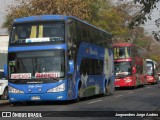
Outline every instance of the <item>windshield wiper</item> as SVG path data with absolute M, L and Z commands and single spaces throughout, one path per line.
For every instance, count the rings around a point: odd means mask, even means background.
M 23 67 L 25 71 L 26 73 L 27 71 L 27 70 L 22 60 L 22 59 L 19 58 L 20 62 L 21 62 Z
M 58 78 L 54 77 L 53 78 L 50 74 L 49 77 L 50 78 L 54 80 L 58 80 Z
M 24 43 L 26 39 L 19 39 L 12 42 L 13 43 Z

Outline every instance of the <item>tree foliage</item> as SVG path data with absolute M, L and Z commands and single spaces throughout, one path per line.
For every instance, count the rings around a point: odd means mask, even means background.
M 136 26 L 142 24 L 144 24 L 144 21 L 148 20 L 146 19 L 151 19 L 150 15 L 148 18 L 147 15 L 147 14 L 151 13 L 152 10 L 156 8 L 158 9 L 158 6 L 156 6 L 159 1 L 160 3 L 160 0 L 133 0 L 135 4 L 139 4 L 141 7 L 140 12 L 139 10 L 139 14 L 137 14 L 134 18 L 134 20 L 133 18 L 130 24 L 130 27 Z M 124 0 L 120 0 L 122 1 Z
M 152 9 L 156 7 L 156 3 L 160 1 L 158 0 L 133 0 L 135 4 L 125 3 L 116 5 L 116 6 L 111 4 L 110 0 L 24 0 L 16 0 L 17 5 L 12 5 L 7 8 L 8 14 L 6 15 L 6 19 L 3 25 L 3 27 L 8 28 L 9 31 L 11 28 L 11 24 L 15 18 L 17 18 L 35 15 L 56 14 L 69 15 L 77 17 L 88 22 L 113 34 L 114 38 L 114 42 L 131 42 L 136 44 L 147 49 L 151 53 L 155 53 L 153 54 L 148 54 L 148 58 L 152 58 L 160 61 L 159 53 L 157 52 L 153 52 L 157 50 L 151 48 L 159 48 L 159 46 L 153 47 L 152 43 L 153 41 L 151 37 L 147 36 L 145 36 L 144 31 L 144 29 L 140 27 L 134 27 L 142 22 L 147 19 L 145 15 L 149 13 Z M 132 16 L 132 12 L 131 9 L 136 7 L 136 4 L 141 5 L 141 9 L 139 13 L 141 13 L 134 16 Z M 130 28 L 127 26 L 132 26 L 132 29 L 128 29 Z M 157 23 L 158 25 L 158 20 Z
M 18 4 L 14 5 L 8 7 L 8 13 L 6 17 L 6 19 L 3 25 L 3 27 L 9 28 L 10 30 L 12 21 L 16 18 L 29 16 L 34 15 L 56 14 L 59 14 L 75 16 L 105 30 L 112 33 L 112 34 L 117 36 L 127 34 L 128 30 L 129 29 L 125 26 L 126 20 L 126 16 L 128 16 L 127 14 L 122 11 L 117 7 L 115 7 L 111 4 L 110 0 L 24 0 L 16 0 Z
M 159 10 L 159 8 L 157 4 L 158 2 L 159 4 L 160 0 L 134 0 L 135 4 L 137 4 L 137 3 L 141 5 L 142 5 L 140 13 L 140 15 L 136 16 L 135 19 L 133 19 L 130 25 L 131 27 L 138 24 L 138 25 L 142 23 L 148 19 L 152 19 L 149 15 L 147 18 L 147 14 L 151 13 L 153 9 L 155 9 Z M 159 41 L 160 41 L 160 31 L 153 31 L 153 35 L 156 40 Z M 160 18 L 156 19 L 158 20 L 155 20 L 155 25 L 158 27 L 160 27 Z
M 91 8 L 94 8 L 89 6 L 93 4 L 92 3 L 96 2 L 98 0 L 24 0 L 16 0 L 16 4 L 17 3 L 19 4 L 13 5 L 8 7 L 8 13 L 6 17 L 6 19 L 3 25 L 5 27 L 9 29 L 11 28 L 11 24 L 13 20 L 14 19 L 16 18 L 29 16 L 36 15 L 52 14 L 56 14 L 71 15 L 78 17 L 83 20 L 86 20 L 90 18 L 91 14 L 94 10 Z

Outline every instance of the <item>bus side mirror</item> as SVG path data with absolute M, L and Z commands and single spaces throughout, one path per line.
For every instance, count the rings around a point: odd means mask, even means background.
M 136 74 L 136 69 L 135 65 L 132 69 L 132 73 L 135 74 Z
M 73 74 L 74 72 L 74 61 L 73 60 L 69 60 L 69 69 L 68 74 Z

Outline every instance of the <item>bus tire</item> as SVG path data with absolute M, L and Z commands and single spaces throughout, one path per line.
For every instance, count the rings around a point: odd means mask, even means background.
M 80 92 L 81 84 L 81 80 L 78 84 L 78 91 L 76 101 L 77 102 L 81 101 L 80 100 Z
M 156 80 L 155 84 L 158 84 L 158 80 Z
M 107 95 L 113 95 L 114 93 L 114 88 L 112 88 L 112 85 L 110 79 L 107 84 L 106 89 Z
M 155 83 L 156 82 L 152 82 L 151 85 L 154 85 Z
M 10 103 L 10 107 L 12 107 L 16 106 L 16 103 Z
M 144 80 L 141 86 L 141 87 L 145 87 L 145 83 Z
M 5 88 L 5 89 L 1 98 L 1 99 L 6 100 L 8 99 L 8 88 Z
M 104 96 L 108 95 L 107 94 L 107 86 L 106 88 L 107 84 L 106 80 L 105 79 L 105 84 L 104 88 L 103 92 L 104 90 L 103 95 Z

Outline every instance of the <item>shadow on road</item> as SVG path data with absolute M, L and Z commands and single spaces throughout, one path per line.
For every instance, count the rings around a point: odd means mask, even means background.
M 17 106 L 15 107 L 22 106 L 32 106 L 30 107 L 36 106 L 51 105 L 58 105 L 56 106 L 61 105 L 67 105 L 74 104 L 80 102 L 91 100 L 95 100 L 94 99 L 105 97 L 102 95 L 94 95 L 94 96 L 82 98 L 78 101 L 74 100 L 64 101 L 39 101 L 33 102 L 35 101 L 21 102 L 17 103 L 13 105 L 11 105 L 12 107 Z

